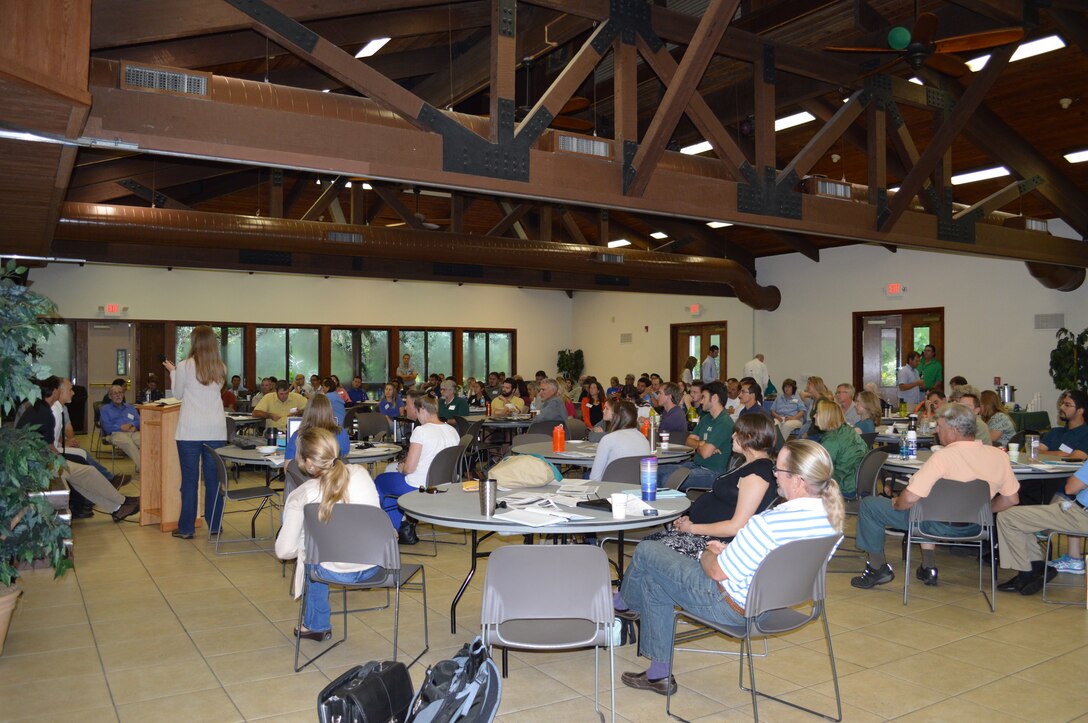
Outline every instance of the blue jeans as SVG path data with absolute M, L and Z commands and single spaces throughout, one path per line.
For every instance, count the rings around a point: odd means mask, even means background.
M 388 515 L 395 530 L 399 530 L 403 516 L 398 506 L 396 498 L 404 494 L 419 489 L 406 482 L 405 474 L 399 472 L 384 472 L 376 477 L 374 481 L 383 508 Z
M 695 614 L 721 623 L 735 625 L 743 624 L 744 617 L 732 609 L 723 598 L 724 594 L 719 585 L 705 574 L 699 561 L 675 551 L 658 541 L 642 541 L 637 546 L 632 561 L 625 573 L 621 589 L 621 597 L 625 604 L 640 615 L 640 653 L 656 662 L 668 662 L 670 655 L 670 643 L 673 625 L 673 609 L 675 604 Z
M 176 440 L 181 471 L 181 509 L 178 522 L 178 531 L 184 534 L 194 534 L 201 466 L 203 466 L 204 488 L 204 518 L 210 533 L 218 533 L 223 512 L 221 499 L 217 509 L 216 503 L 219 498 L 219 488 L 218 469 L 212 451 L 204 448 L 205 444 L 213 449 L 225 446 L 226 442 L 222 440 L 197 441 L 189 440 Z
M 380 572 L 382 568 L 376 566 L 366 570 L 352 573 L 339 573 L 331 571 L 319 565 L 306 565 L 306 601 L 303 619 L 303 626 L 311 631 L 325 631 L 331 629 L 331 610 L 329 602 L 329 587 L 326 583 L 310 582 L 309 575 L 313 569 L 319 567 L 321 577 L 331 581 L 349 583 L 362 582 L 375 576 Z
M 684 483 L 680 486 L 680 490 L 684 491 L 691 487 L 712 489 L 714 483 L 722 474 L 714 470 L 696 465 L 693 461 L 688 461 L 677 464 L 660 465 L 658 469 L 658 487 L 662 488 L 665 482 L 677 469 L 684 468 L 689 469 L 689 474 Z
M 88 452 L 87 457 L 87 463 L 89 464 L 99 471 L 107 480 L 111 480 L 115 474 L 106 468 L 100 463 Z
M 861 499 L 858 516 L 856 542 L 858 548 L 867 552 L 883 552 L 885 541 L 885 529 L 890 528 L 895 530 L 906 531 L 909 524 L 909 510 L 895 510 L 892 505 L 892 499 L 880 496 L 869 496 Z M 977 525 L 955 526 L 940 522 L 924 522 L 921 529 L 928 534 L 955 537 L 964 537 L 978 534 L 980 529 Z

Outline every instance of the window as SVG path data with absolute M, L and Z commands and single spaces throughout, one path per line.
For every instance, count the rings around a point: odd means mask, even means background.
M 454 374 L 452 349 L 453 341 L 453 331 L 400 331 L 400 356 L 411 354 L 411 365 L 418 371 L 417 382 L 433 373 L 448 375 Z
M 285 379 L 287 368 L 287 330 L 283 328 L 257 327 L 255 331 L 256 347 L 255 369 L 258 381 L 270 376 L 280 379 Z
M 899 328 L 883 328 L 881 332 L 880 344 L 881 362 L 880 366 L 881 374 L 880 387 L 897 387 L 897 372 L 899 365 Z
M 344 382 L 359 373 L 364 382 L 379 384 L 389 380 L 388 357 L 388 343 L 389 331 L 382 329 L 332 329 L 331 333 L 330 346 L 331 370 Z
M 211 325 L 220 341 L 220 354 L 227 368 L 227 380 L 234 374 L 242 375 L 244 367 L 244 327 L 236 326 L 229 327 L 216 325 Z M 191 334 L 196 325 L 180 325 L 176 325 L 175 341 L 175 360 L 181 360 L 187 358 L 190 352 Z
M 465 331 L 462 338 L 463 358 L 463 373 L 465 378 L 470 376 L 480 379 L 485 379 L 490 371 L 500 371 L 512 375 L 511 332 Z
M 930 344 L 931 330 L 929 326 L 916 326 L 913 330 L 913 349 L 921 354 L 926 346 Z
M 308 380 L 311 375 L 318 374 L 319 368 L 319 330 L 315 328 L 294 328 L 288 330 L 288 373 L 292 376 L 302 373 Z M 348 382 L 352 375 L 348 374 Z
M 35 342 L 36 362 L 46 368 L 37 373 L 39 378 L 43 378 L 53 375 L 63 378 L 71 378 L 72 343 L 71 338 L 71 327 L 66 323 L 48 324 L 50 332 L 39 337 Z

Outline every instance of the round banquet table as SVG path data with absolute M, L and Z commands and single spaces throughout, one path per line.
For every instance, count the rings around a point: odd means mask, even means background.
M 242 464 L 256 465 L 274 468 L 282 468 L 285 464 L 282 450 L 270 455 L 263 455 L 255 449 L 245 449 L 232 445 L 227 445 L 216 450 L 217 454 L 226 461 Z M 403 449 L 398 445 L 386 443 L 376 444 L 368 449 L 359 449 L 353 442 L 348 453 L 341 458 L 346 462 L 367 464 L 391 459 Z
M 1062 479 L 1066 478 L 1073 474 L 1083 463 L 1056 464 L 1046 463 L 1041 459 L 1035 463 L 1027 463 L 1025 459 L 1026 455 L 1021 453 L 1020 462 L 1012 464 L 1014 474 L 1019 481 L 1047 480 Z M 895 456 L 889 456 L 882 467 L 901 476 L 908 476 L 916 473 L 933 452 L 926 450 L 920 450 L 916 460 L 902 460 Z
M 470 568 L 451 604 L 451 631 L 456 634 L 456 607 L 476 572 L 478 560 L 490 553 L 479 553 L 479 543 L 495 534 L 585 534 L 616 531 L 619 544 L 617 569 L 621 580 L 623 570 L 624 532 L 668 523 L 680 517 L 690 507 L 690 500 L 686 496 L 660 497 L 650 505 L 659 511 L 657 516 L 629 516 L 624 519 L 613 519 L 610 511 L 577 507 L 569 508 L 572 512 L 592 518 L 538 527 L 534 527 L 492 517 L 488 518 L 481 514 L 478 491 L 464 492 L 460 484 L 442 485 L 443 493 L 409 492 L 398 499 L 399 507 L 414 519 L 431 524 L 471 531 Z M 608 482 L 586 482 L 582 480 L 563 480 L 568 484 L 582 484 L 597 487 L 597 496 L 603 499 L 616 492 L 639 490 L 631 485 Z M 559 482 L 547 486 L 516 490 L 516 492 L 555 493 L 559 488 Z M 498 497 L 500 501 L 511 492 L 500 491 Z
M 519 445 L 511 451 L 516 453 L 537 455 L 554 464 L 574 465 L 588 467 L 592 467 L 596 455 L 597 443 L 566 440 L 566 450 L 562 452 L 552 452 L 552 442 L 538 442 Z M 671 445 L 668 451 L 659 449 L 651 455 L 656 457 L 659 465 L 680 463 L 690 459 L 693 454 L 693 450 L 687 446 Z

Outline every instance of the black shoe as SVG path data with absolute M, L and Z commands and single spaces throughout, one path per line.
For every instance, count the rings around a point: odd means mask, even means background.
M 1020 576 L 1017 575 L 1005 582 L 1000 584 L 996 588 L 998 592 L 1019 592 L 1023 586 Z
M 671 694 L 675 694 L 677 689 L 677 685 L 674 677 L 670 675 L 669 677 L 656 680 L 649 680 L 646 673 L 624 672 L 621 676 L 621 680 L 626 686 L 641 690 L 649 690 L 657 693 L 661 695 Z
M 331 630 L 319 631 L 300 631 L 297 627 L 294 631 L 295 636 L 301 639 L 306 639 L 319 642 L 328 641 L 331 637 Z
M 404 545 L 416 545 L 418 542 L 418 536 L 416 532 L 416 523 L 405 519 L 400 526 L 398 533 L 398 543 Z
M 176 529 L 171 532 L 172 537 L 183 539 L 193 539 L 194 535 L 193 533 L 184 533 L 179 530 L 180 529 Z
M 636 621 L 640 619 L 639 613 L 629 609 L 623 610 L 614 610 L 615 617 L 625 621 Z
M 1032 595 L 1037 593 L 1042 590 L 1044 583 L 1044 574 L 1045 574 L 1045 580 L 1048 582 L 1057 576 L 1058 572 L 1053 568 L 1047 567 L 1045 573 L 1036 576 L 1022 585 L 1019 591 L 1021 595 Z
M 886 563 L 876 570 L 873 569 L 868 562 L 862 575 L 852 578 L 851 583 L 853 587 L 864 589 L 870 589 L 875 586 L 885 584 L 894 580 L 895 574 L 889 563 Z
M 77 509 L 71 509 L 70 512 L 73 519 L 86 519 L 94 516 L 93 508 L 79 508 Z
M 916 572 L 916 578 L 928 586 L 938 586 L 938 573 L 937 568 L 920 566 Z
M 131 476 L 127 474 L 120 474 L 120 473 L 113 476 L 110 481 L 111 485 L 116 489 L 119 489 L 126 484 L 131 481 Z
M 125 501 L 112 515 L 114 522 L 120 522 L 126 518 L 138 513 L 140 509 L 140 501 L 139 497 L 125 497 Z

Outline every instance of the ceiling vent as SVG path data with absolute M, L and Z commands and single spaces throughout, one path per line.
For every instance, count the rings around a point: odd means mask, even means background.
M 605 158 L 611 158 L 611 144 L 605 140 L 584 136 L 556 132 L 557 140 L 556 146 L 557 150 Z
M 1036 314 L 1034 317 L 1034 328 L 1037 330 L 1056 330 L 1064 327 L 1064 313 L 1055 313 L 1053 314 Z
M 185 71 L 169 68 L 122 63 L 121 74 L 121 88 L 126 89 L 194 96 L 208 96 L 208 84 L 211 74 L 197 71 Z
M 329 242 L 353 244 L 362 244 L 364 240 L 362 233 L 331 231 L 326 233 L 326 238 Z
M 619 264 L 624 264 L 625 258 L 622 254 L 606 253 L 597 253 L 593 255 L 594 260 L 602 263 Z

